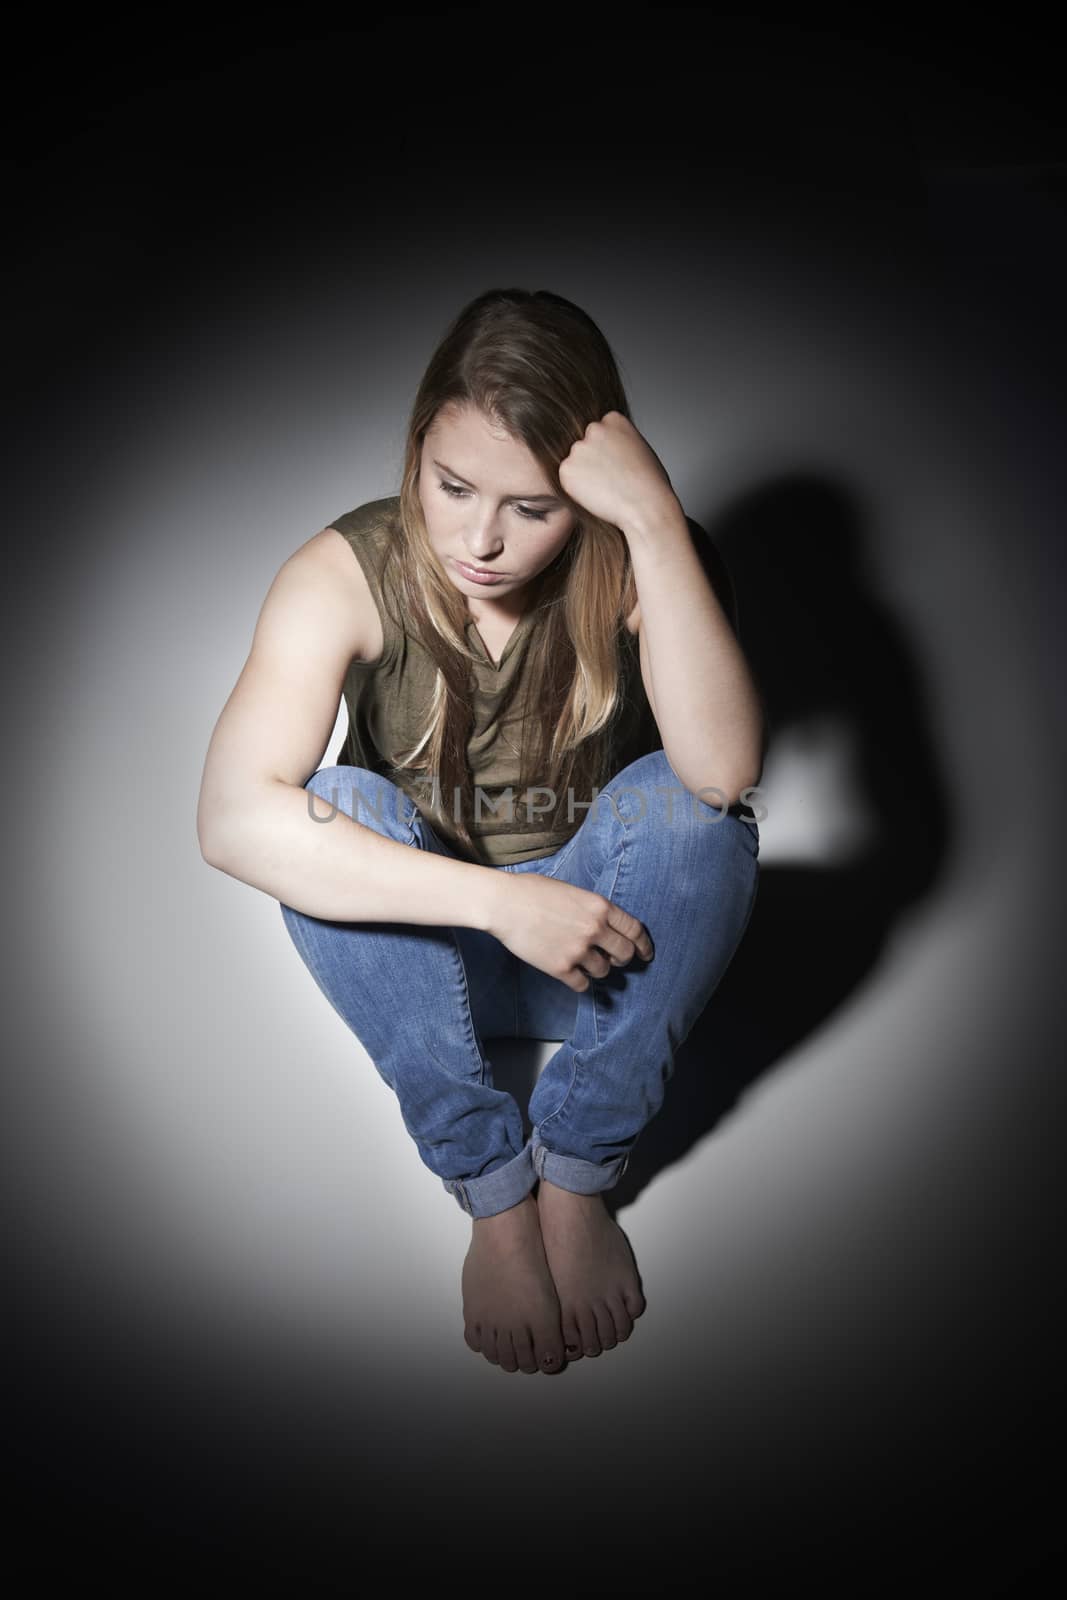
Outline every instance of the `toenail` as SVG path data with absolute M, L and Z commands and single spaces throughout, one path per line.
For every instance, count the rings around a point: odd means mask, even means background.
M 566 1347 L 567 1352 L 572 1354 L 577 1353 L 578 1347 L 576 1344 L 568 1344 Z

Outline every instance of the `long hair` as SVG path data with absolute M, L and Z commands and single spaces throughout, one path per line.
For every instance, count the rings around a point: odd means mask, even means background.
M 587 804 L 612 775 L 607 766 L 611 730 L 621 713 L 622 651 L 632 647 L 624 622 L 638 601 L 627 541 L 618 528 L 594 517 L 566 495 L 558 479 L 559 466 L 590 423 L 612 410 L 631 416 L 613 353 L 599 328 L 581 308 L 550 292 L 507 288 L 483 292 L 460 312 L 433 353 L 411 406 L 399 503 L 399 529 L 386 554 L 383 576 L 402 605 L 406 627 L 432 657 L 438 669 L 422 735 L 396 766 L 438 778 L 444 796 L 455 797 L 452 827 L 462 849 L 481 860 L 469 827 L 474 815 L 474 788 L 466 751 L 473 729 L 473 656 L 464 631 L 471 618 L 464 597 L 448 579 L 429 541 L 418 491 L 423 440 L 442 408 L 474 404 L 497 426 L 526 445 L 577 520 L 567 545 L 534 581 L 527 671 L 537 695 L 528 695 L 521 737 L 521 788 L 548 787 L 557 799 L 548 827 L 563 830 L 567 795 Z

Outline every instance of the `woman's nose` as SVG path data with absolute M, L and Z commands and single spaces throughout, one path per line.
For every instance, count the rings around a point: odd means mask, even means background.
M 487 518 L 482 524 L 469 528 L 465 540 L 466 545 L 473 559 L 481 563 L 499 555 L 503 548 L 503 540 L 493 531 L 491 520 Z

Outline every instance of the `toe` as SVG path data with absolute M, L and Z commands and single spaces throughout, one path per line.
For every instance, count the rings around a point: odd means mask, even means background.
M 513 1333 L 513 1344 L 519 1368 L 525 1373 L 535 1373 L 539 1370 L 537 1360 L 534 1353 L 534 1343 L 532 1333 L 529 1328 L 524 1328 Z
M 633 1326 L 633 1322 L 621 1294 L 615 1294 L 607 1297 L 606 1302 L 613 1319 L 617 1340 L 623 1341 L 630 1337 Z
M 586 1356 L 598 1356 L 601 1352 L 601 1346 L 595 1318 L 591 1306 L 584 1306 L 577 1309 L 576 1318 L 579 1327 L 581 1346 Z
M 583 1352 L 583 1344 L 581 1332 L 572 1313 L 564 1313 L 562 1320 L 562 1330 L 566 1355 L 568 1360 L 575 1360 L 580 1359 Z
M 617 1342 L 614 1319 L 608 1305 L 603 1301 L 595 1301 L 592 1308 L 596 1323 L 601 1350 L 614 1348 Z
M 482 1341 L 480 1324 L 467 1323 L 464 1328 L 464 1339 L 470 1349 L 478 1354 L 482 1352 Z
M 519 1364 L 516 1358 L 510 1330 L 498 1331 L 497 1346 L 500 1366 L 506 1371 L 511 1372 L 517 1371 Z
M 564 1339 L 559 1324 L 554 1324 L 533 1331 L 534 1360 L 541 1371 L 555 1372 L 561 1370 L 564 1364 Z
M 625 1306 L 631 1317 L 635 1319 L 642 1314 L 646 1306 L 645 1298 L 639 1289 L 632 1287 L 625 1290 L 623 1296 Z

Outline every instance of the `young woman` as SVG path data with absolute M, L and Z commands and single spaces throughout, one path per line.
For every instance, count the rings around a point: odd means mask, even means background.
M 461 311 L 433 355 L 414 399 L 400 493 L 350 510 L 299 548 L 280 568 L 262 607 L 248 660 L 212 734 L 197 813 L 201 849 L 207 862 L 276 898 L 301 959 L 391 1088 L 421 1158 L 473 1220 L 462 1280 L 467 1345 L 507 1371 L 551 1371 L 627 1339 L 645 1304 L 630 1245 L 602 1202 L 663 1098 L 676 1053 L 715 990 L 747 926 L 758 886 L 758 829 L 744 804 L 761 775 L 766 719 L 739 642 L 729 579 L 705 532 L 686 517 L 658 458 L 633 425 L 614 357 L 599 328 L 581 309 L 551 293 L 490 290 Z M 482 1040 L 502 1035 L 564 1040 L 530 1095 L 528 1141 L 519 1105 L 495 1085 Z M 350 722 L 338 763 L 318 771 L 343 692 Z

